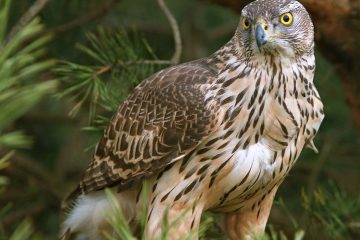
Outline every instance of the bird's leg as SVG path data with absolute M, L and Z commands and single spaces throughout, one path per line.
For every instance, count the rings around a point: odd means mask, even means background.
M 255 205 L 254 208 L 244 211 L 233 213 L 229 213 L 225 215 L 224 223 L 223 227 L 229 238 L 233 240 L 242 240 L 255 239 L 263 234 L 265 229 L 266 225 L 271 209 L 274 197 L 276 193 L 277 187 L 274 187 L 271 192 L 267 194 L 263 200 L 258 204 Z
M 200 222 L 202 211 L 203 208 L 199 205 L 191 204 L 185 204 L 179 201 L 178 201 L 170 205 L 158 204 L 150 207 L 149 210 L 145 232 L 145 239 L 147 240 L 158 239 L 164 237 L 169 240 L 174 239 L 180 239 L 189 237 L 192 239 L 198 239 L 198 229 Z

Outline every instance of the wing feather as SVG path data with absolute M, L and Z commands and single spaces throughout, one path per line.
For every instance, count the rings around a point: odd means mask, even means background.
M 197 61 L 172 67 L 161 71 L 146 80 L 136 88 L 120 106 L 110 122 L 97 146 L 93 160 L 88 167 L 77 189 L 70 195 L 73 197 L 79 194 L 99 190 L 115 184 L 127 182 L 140 177 L 152 175 L 169 164 L 181 158 L 197 146 L 220 126 L 216 117 L 219 106 L 216 102 L 205 98 L 207 87 L 211 85 L 217 74 L 201 61 Z M 212 107 L 207 106 L 212 102 Z

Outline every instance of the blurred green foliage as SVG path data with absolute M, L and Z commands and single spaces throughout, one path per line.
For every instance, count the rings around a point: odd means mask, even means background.
M 9 40 L 8 35 L 19 19 L 36 1 L 21 0 L 15 1 L 5 0 L 0 2 L 0 110 L 0 163 L 0 225 L 0 239 L 25 239 L 30 237 L 38 239 L 56 239 L 63 216 L 60 207 L 61 198 L 74 186 L 91 157 L 94 145 L 112 113 L 132 88 L 147 76 L 165 66 L 140 63 L 144 60 L 170 59 L 174 49 L 171 29 L 155 1 L 142 0 L 106 1 L 89 0 L 49 1 L 38 17 L 34 18 Z M 324 102 L 326 116 L 316 140 L 320 154 L 316 155 L 308 150 L 304 151 L 295 167 L 280 188 L 270 219 L 267 234 L 261 239 L 360 239 L 360 205 L 358 189 L 359 178 L 360 141 L 351 122 L 351 113 L 346 104 L 344 91 L 333 67 L 317 52 L 317 71 L 315 82 Z M 232 35 L 238 22 L 238 14 L 224 8 L 201 1 L 186 0 L 182 1 L 167 1 L 180 25 L 184 46 L 182 62 L 209 55 L 227 41 Z M 225 239 L 216 223 L 217 215 L 206 214 L 203 222 L 209 222 L 204 239 Z M 109 221 L 120 228 L 117 238 L 128 231 L 122 220 L 110 217 Z M 60 87 L 56 88 L 57 82 L 49 79 L 60 78 Z M 53 59 L 60 59 L 55 68 Z M 28 149 L 18 149 L 22 147 L 29 147 L 32 141 L 32 147 Z M 55 98 L 48 93 L 53 93 L 61 99 Z M 84 128 L 97 131 L 84 132 Z M 68 112 L 73 113 L 71 118 L 67 116 Z M 329 182 L 337 182 L 335 186 Z
M 14 151 L 8 152 L 6 151 L 11 148 L 18 148 L 29 147 L 32 140 L 21 131 L 12 126 L 15 120 L 19 118 L 28 112 L 46 95 L 53 92 L 56 87 L 56 81 L 35 81 L 39 76 L 55 64 L 55 60 L 49 60 L 44 57 L 46 51 L 45 47 L 50 39 L 50 35 L 46 35 L 37 38 L 34 36 L 44 29 L 40 23 L 40 19 L 36 18 L 22 27 L 9 38 L 7 37 L 8 27 L 8 20 L 11 2 L 10 0 L 0 2 L 0 107 L 1 111 L 0 118 L 0 149 L 2 156 L 0 159 L 0 170 L 7 169 L 11 163 L 11 159 L 15 153 Z M 26 218 L 17 226 L 12 234 L 5 230 L 4 226 L 0 224 L 0 239 L 21 240 L 29 239 L 33 232 L 31 221 Z M 11 179 L 7 177 L 0 175 L 0 193 L 4 195 L 8 184 Z M 0 207 L 0 219 L 11 210 L 11 203 L 8 202 L 5 207 Z
M 26 137 L 19 131 L 6 132 L 7 127 L 15 121 L 15 120 L 29 111 L 38 103 L 43 96 L 53 91 L 56 85 L 55 81 L 36 82 L 32 80 L 46 70 L 55 64 L 54 60 L 41 59 L 47 50 L 43 47 L 50 41 L 50 36 L 46 35 L 32 40 L 28 43 L 33 36 L 40 32 L 43 28 L 38 18 L 35 19 L 21 29 L 10 39 L 6 39 L 6 34 L 9 11 L 11 1 L 3 1 L 0 7 L 0 66 L 0 107 L 1 111 L 0 120 L 0 149 L 4 147 L 23 147 L 29 145 L 30 139 Z

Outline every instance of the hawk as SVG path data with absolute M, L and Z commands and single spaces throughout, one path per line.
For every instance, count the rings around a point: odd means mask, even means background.
M 164 216 L 170 222 L 177 219 L 176 223 L 169 231 L 169 239 L 179 239 L 197 231 L 202 213 L 206 211 L 216 212 L 229 239 L 252 239 L 264 231 L 276 191 L 296 161 L 305 146 L 316 150 L 313 141 L 324 116 L 323 105 L 313 82 L 315 68 L 313 24 L 307 10 L 296 0 L 257 0 L 244 7 L 241 13 L 240 22 L 232 39 L 219 50 L 209 57 L 170 67 L 160 71 L 139 84 L 119 107 L 98 144 L 92 161 L 86 170 L 78 186 L 68 200 L 73 205 L 64 223 L 65 237 L 82 236 L 86 239 L 102 239 L 102 230 L 109 228 L 102 213 L 110 208 L 103 189 L 112 188 L 128 222 L 135 226 L 139 218 L 139 206 L 145 203 L 148 207 L 145 231 L 145 239 L 156 239 L 162 235 Z M 143 199 L 139 196 L 145 180 L 150 185 L 148 197 Z

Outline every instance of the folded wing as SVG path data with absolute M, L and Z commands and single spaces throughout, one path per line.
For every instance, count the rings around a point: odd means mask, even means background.
M 95 156 L 86 171 L 78 187 L 70 196 L 72 198 L 80 194 L 98 190 L 117 184 L 124 184 L 139 177 L 152 175 L 169 164 L 181 158 L 199 145 L 202 141 L 213 133 L 219 125 L 218 113 L 219 109 L 215 100 L 210 97 L 205 98 L 206 90 L 214 79 L 215 73 L 200 61 L 199 61 L 173 67 L 163 70 L 144 81 L 134 91 L 119 107 L 105 131 L 103 136 L 97 146 Z

